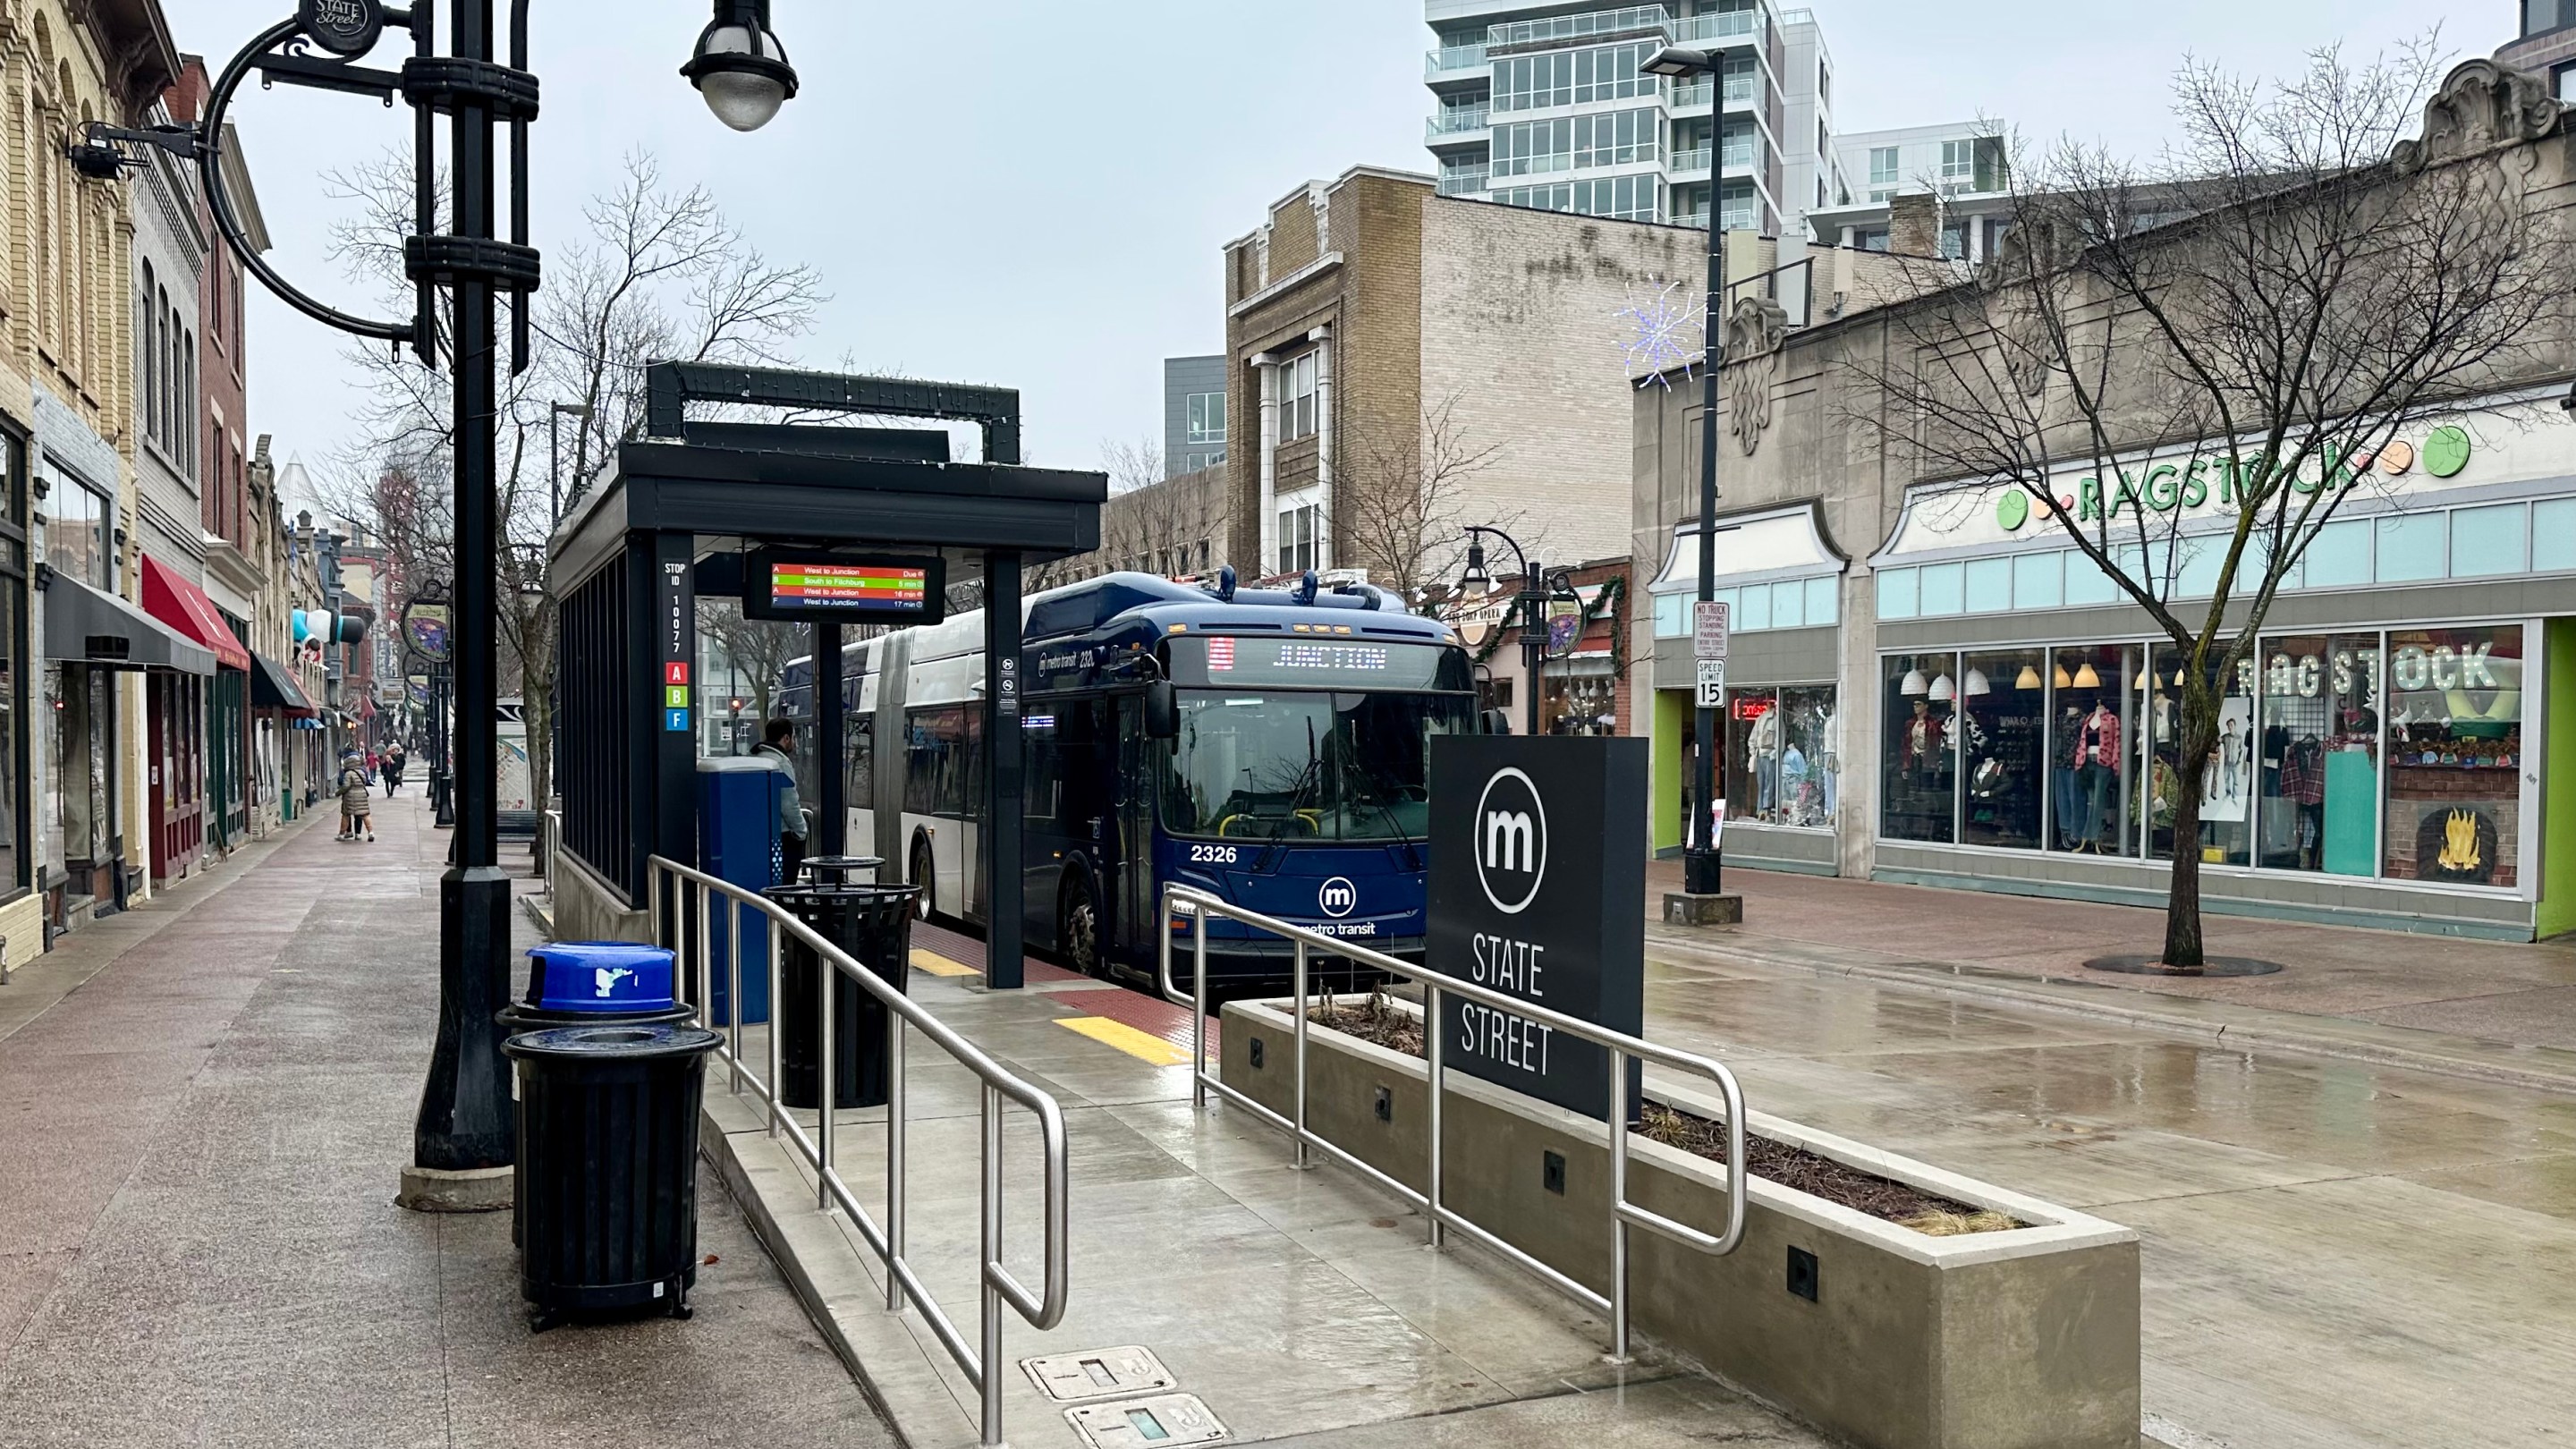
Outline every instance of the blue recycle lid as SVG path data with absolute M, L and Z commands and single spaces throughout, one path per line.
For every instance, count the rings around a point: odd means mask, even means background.
M 675 1005 L 673 953 L 661 948 L 624 942 L 558 942 L 535 947 L 528 952 L 532 965 L 526 1004 L 546 1011 L 616 1013 L 668 1010 Z

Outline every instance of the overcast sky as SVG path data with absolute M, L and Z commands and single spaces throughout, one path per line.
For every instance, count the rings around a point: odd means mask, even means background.
M 803 360 L 1021 389 L 1031 462 L 1096 467 L 1104 439 L 1161 438 L 1161 358 L 1223 348 L 1220 249 L 1299 183 L 1366 163 L 1426 171 L 1422 61 L 1432 38 L 1410 0 L 1113 0 L 887 4 L 874 0 L 775 0 L 776 29 L 802 75 L 803 91 L 765 131 L 741 136 L 720 127 L 677 73 L 709 11 L 704 0 L 535 0 L 534 63 L 546 90 L 538 137 L 537 242 L 566 237 L 583 200 L 633 148 L 652 151 L 674 183 L 703 183 L 769 255 L 815 265 L 832 296 Z M 2033 139 L 2069 132 L 2146 155 L 2169 130 L 2168 81 L 2188 53 L 2258 75 L 2284 74 L 2308 48 L 2338 40 L 2365 54 L 2438 23 L 2455 56 L 2484 55 L 2512 36 L 2515 0 L 2182 0 L 2114 7 L 2022 0 L 1925 6 L 1917 0 L 1815 0 L 1835 62 L 1837 127 L 1861 130 L 1997 116 Z M 377 155 L 407 132 L 404 117 L 357 98 L 252 86 L 234 108 L 281 268 L 329 300 L 364 300 L 331 272 L 321 248 L 337 206 L 322 193 L 321 174 Z M 352 398 L 338 338 L 262 295 L 253 305 L 251 421 L 311 463 L 346 445 Z M 289 0 L 165 0 L 181 46 L 221 62 L 255 31 L 293 10 Z

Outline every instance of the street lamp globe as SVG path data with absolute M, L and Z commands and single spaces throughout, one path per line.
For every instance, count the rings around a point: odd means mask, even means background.
M 1470 539 L 1465 569 L 1459 587 L 1460 594 L 1470 607 L 1481 605 L 1492 587 L 1492 580 L 1487 568 L 1484 549 L 1481 540 Z
M 714 115 L 727 126 L 742 133 L 758 130 L 775 117 L 783 103 L 798 93 L 797 75 L 769 25 L 769 0 L 716 0 L 713 18 L 700 35 L 693 56 L 680 72 L 698 88 Z

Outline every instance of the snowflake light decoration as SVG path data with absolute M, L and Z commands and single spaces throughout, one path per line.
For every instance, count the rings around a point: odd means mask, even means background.
M 1685 379 L 1694 375 L 1705 354 L 1705 322 L 1696 297 L 1677 282 L 1665 282 L 1642 301 L 1632 285 L 1629 304 L 1612 314 L 1628 326 L 1628 334 L 1621 342 L 1628 376 L 1633 380 L 1656 382 L 1670 389 L 1672 372 L 1678 369 Z

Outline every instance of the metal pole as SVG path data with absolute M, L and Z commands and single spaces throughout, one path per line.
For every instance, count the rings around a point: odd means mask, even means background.
M 511 913 L 510 880 L 498 863 L 496 796 L 496 433 L 495 285 L 492 275 L 462 269 L 452 284 L 455 569 L 452 644 L 458 679 L 460 793 L 454 863 L 442 878 L 441 1021 L 416 1123 L 414 1161 L 421 1168 L 452 1171 L 504 1169 L 515 1156 L 514 1110 L 494 1012 L 507 1000 Z M 494 118 L 489 100 L 467 87 L 454 100 L 449 151 L 453 231 L 468 244 L 495 240 Z M 494 61 L 493 0 L 452 0 L 453 54 L 468 63 Z
M 838 856 L 846 853 L 846 784 L 844 773 L 846 703 L 843 684 L 842 631 L 838 623 L 816 622 L 811 627 L 816 726 L 813 757 L 816 772 L 818 817 L 812 834 L 813 855 Z
M 1429 1218 L 1428 1245 L 1436 1249 L 1444 1243 L 1444 1230 L 1440 1218 L 1443 1189 L 1443 1132 L 1444 1034 L 1441 1028 L 1441 988 L 1426 981 L 1424 995 L 1425 1057 L 1426 1063 L 1428 1163 L 1426 1182 L 1426 1212 Z
M 905 1248 L 905 1223 L 904 1198 L 906 1131 L 905 1111 L 906 1023 L 901 1013 L 888 1009 L 887 1070 L 888 1098 L 886 1107 L 888 1130 L 886 1157 L 886 1234 L 888 1267 L 886 1299 L 888 1311 L 900 1311 L 905 1305 L 905 1292 L 893 1267 L 903 1259 Z
M 702 1026 L 712 1024 L 712 910 L 713 892 L 701 882 L 695 890 L 696 922 L 696 952 L 692 982 L 698 1021 Z
M 745 948 L 745 907 L 728 897 L 730 916 L 728 952 L 729 991 L 726 1007 L 731 1072 L 728 1087 L 729 1094 L 740 1094 L 743 1075 L 741 1055 L 743 1022 L 742 959 Z M 770 932 L 765 919 L 763 925 L 765 935 Z
M 1021 815 L 1025 743 L 1022 730 L 1020 663 L 1023 633 L 1020 553 L 1011 549 L 987 552 L 985 633 L 990 807 L 983 829 L 982 852 L 985 858 L 987 947 L 986 987 L 993 990 L 1019 989 L 1023 984 L 1024 835 Z
M 1206 912 L 1194 910 L 1192 1016 L 1193 1105 L 1202 1110 L 1208 1105 L 1205 1076 L 1206 1054 L 1206 994 L 1207 988 L 1206 945 L 1209 923 Z
M 1539 580 L 1540 566 L 1535 559 L 1525 559 L 1520 601 L 1523 613 L 1523 648 L 1528 696 L 1526 709 L 1527 733 L 1534 738 L 1542 733 L 1543 664 L 1546 644 L 1545 591 Z
M 1722 238 L 1713 194 L 1709 216 L 1703 374 L 1697 600 L 1703 605 L 1715 602 L 1715 514 L 1718 502 L 1719 372 L 1723 362 L 1721 319 L 1724 290 Z M 1714 705 L 1696 709 L 1697 756 L 1694 767 L 1694 795 L 1685 837 L 1684 890 L 1691 895 L 1714 895 L 1722 890 L 1722 859 L 1712 831 L 1722 711 Z
M 1002 1445 L 1001 1348 L 1003 1298 L 994 1277 L 1002 1256 L 1002 1123 L 1003 1101 L 999 1088 L 988 1082 L 983 1087 L 983 1146 L 981 1210 L 982 1244 L 978 1275 L 981 1292 L 980 1351 L 981 1443 L 989 1447 Z
M 782 1034 L 780 1029 L 782 1013 L 780 938 L 783 927 L 773 922 L 766 933 L 766 952 L 768 1020 L 765 1027 L 767 1047 L 767 1072 L 765 1080 L 768 1091 L 767 1132 L 773 1139 L 778 1136 L 784 1111 L 782 1077 Z
M 817 1162 L 818 1206 L 828 1214 L 833 1204 L 829 1180 L 832 1169 L 834 1139 L 836 1092 L 834 1068 L 836 1052 L 833 1005 L 839 969 L 836 963 L 818 953 L 819 1031 Z
M 1310 1166 L 1307 1140 L 1307 1047 L 1309 1019 L 1309 968 L 1307 944 L 1300 938 L 1293 943 L 1292 988 L 1295 1000 L 1294 1035 L 1294 1095 L 1293 1106 L 1295 1131 L 1294 1164 L 1300 1171 Z
M 1612 1234 L 1609 1294 L 1613 1329 L 1612 1361 L 1624 1363 L 1629 1359 L 1628 1269 L 1629 1238 L 1627 1221 L 1621 1213 L 1627 1199 L 1628 1154 L 1627 1085 L 1626 1053 L 1614 1047 L 1609 1051 L 1610 1112 L 1608 1120 L 1610 1135 L 1610 1195 Z

